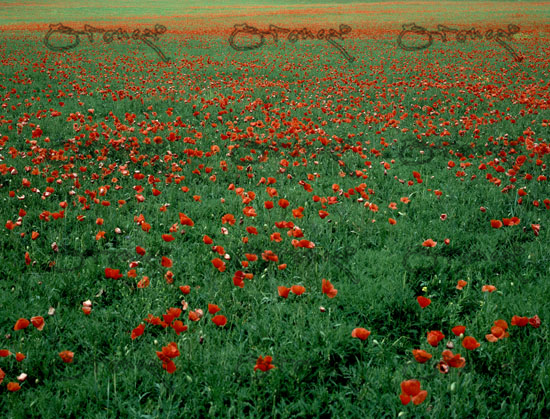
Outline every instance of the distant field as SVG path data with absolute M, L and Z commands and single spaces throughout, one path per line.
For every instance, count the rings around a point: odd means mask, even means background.
M 3 417 L 381 417 L 549 417 L 550 223 L 549 2 L 348 2 L 279 4 L 273 1 L 207 2 L 34 2 L 0 2 L 0 247 L 0 411 Z

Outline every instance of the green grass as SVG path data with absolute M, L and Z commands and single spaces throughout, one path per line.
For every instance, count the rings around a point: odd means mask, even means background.
M 530 156 L 522 144 L 491 143 L 488 137 L 517 139 L 530 126 L 548 144 L 545 110 L 515 101 L 515 96 L 480 100 L 472 89 L 484 73 L 487 91 L 528 92 L 529 97 L 547 100 L 548 61 L 513 63 L 501 48 L 484 41 L 440 44 L 419 53 L 401 51 L 380 40 L 356 39 L 343 42 L 358 61 L 352 64 L 319 41 L 280 42 L 249 53 L 236 53 L 220 38 L 184 40 L 166 35 L 159 44 L 173 58 L 170 64 L 159 63 L 153 51 L 130 42 L 83 44 L 69 54 L 52 53 L 39 46 L 41 33 L 20 40 L 4 32 L 10 65 L 0 69 L 2 99 L 0 135 L 10 138 L 0 150 L 4 163 L 19 173 L 0 175 L 0 222 L 16 221 L 21 207 L 27 212 L 20 227 L 0 230 L 2 257 L 0 268 L 0 348 L 27 355 L 21 363 L 12 356 L 0 359 L 6 378 L 0 388 L 0 410 L 5 417 L 333 417 L 455 417 L 544 417 L 550 415 L 550 368 L 547 357 L 549 306 L 548 212 L 542 202 L 549 197 L 547 182 L 535 180 L 543 171 L 536 159 L 549 163 L 548 155 Z M 267 118 L 256 97 L 274 104 L 268 115 L 281 123 L 273 143 L 255 144 L 253 139 L 230 142 L 219 137 L 230 128 L 219 123 L 217 101 L 203 110 L 202 105 L 221 96 L 230 98 L 223 117 L 245 132 L 250 122 Z M 43 131 L 37 146 L 64 151 L 76 164 L 67 173 L 77 173 L 81 187 L 75 189 L 73 178 L 50 184 L 46 179 L 54 169 L 64 174 L 63 162 L 47 160 L 38 165 L 30 161 L 39 155 L 11 158 L 10 147 L 30 153 L 33 128 L 26 124 L 18 135 L 17 122 L 26 112 Z M 169 307 L 180 307 L 183 299 L 190 305 L 180 318 L 190 329 L 177 336 L 173 330 L 147 324 L 144 334 L 133 341 L 129 334 L 150 313 L 160 317 Z M 444 107 L 432 122 L 451 121 L 449 137 L 431 136 L 432 150 L 415 142 L 416 113 L 431 118 L 425 106 Z M 509 326 L 510 337 L 493 344 L 484 340 L 496 320 L 537 314 L 543 320 L 540 328 Z M 504 168 L 510 169 L 519 153 L 527 156 L 513 191 L 501 193 L 509 178 L 503 173 L 477 169 L 503 151 L 508 153 Z M 399 399 L 401 381 L 418 378 L 429 396 L 420 406 L 402 406 Z M 68 141 L 78 135 L 67 117 L 78 111 L 84 116 L 83 126 L 97 124 L 98 139 L 88 146 L 84 140 L 72 149 Z M 442 374 L 435 368 L 448 341 L 466 360 L 465 367 Z M 286 233 L 273 223 L 292 220 L 315 245 L 314 249 L 293 248 Z M 303 127 L 296 138 L 280 118 L 284 111 L 284 121 L 318 124 L 333 140 L 325 146 Z M 332 191 L 335 182 L 346 192 L 364 182 L 379 212 L 370 212 L 356 194 L 347 198 Z M 164 371 L 155 352 L 176 341 L 180 352 L 173 375 Z M 178 127 L 179 142 L 166 141 L 170 128 L 142 134 L 140 122 L 154 129 L 153 120 L 172 124 L 178 116 L 191 127 Z M 489 119 L 494 108 L 517 119 L 465 128 L 460 118 L 472 114 Z M 208 235 L 230 255 L 225 273 L 218 272 L 209 261 L 218 255 L 202 242 L 203 235 Z M 242 199 L 227 187 L 231 184 L 255 192 L 256 218 L 244 217 Z M 482 344 L 477 350 L 465 350 L 450 329 L 461 323 Z M 45 317 L 45 329 L 12 330 L 17 318 Z M 338 197 L 338 204 L 327 205 L 328 217 L 321 220 L 313 195 Z M 96 205 L 85 191 L 96 191 L 103 185 L 112 185 L 104 197 L 112 206 Z M 207 304 L 217 304 L 228 321 L 224 328 L 213 325 Z M 388 116 L 395 109 L 400 128 L 384 127 L 386 121 L 364 122 L 365 116 Z M 38 216 L 45 210 L 56 213 L 62 200 L 68 203 L 64 218 L 44 222 Z M 305 294 L 279 298 L 277 286 L 305 285 Z M 101 98 L 106 85 L 144 100 Z M 332 114 L 295 104 L 332 99 Z M 272 355 L 275 370 L 253 372 L 258 356 Z M 273 250 L 288 267 L 283 271 L 260 257 L 264 250 Z M 255 274 L 242 289 L 233 285 L 232 276 L 238 269 Z M 222 149 L 218 155 L 188 158 L 185 149 L 209 150 L 215 144 Z M 171 162 L 180 162 L 182 182 L 165 183 Z M 521 225 L 492 229 L 489 220 L 520 217 Z M 440 329 L 446 336 L 436 349 L 427 344 L 426 332 Z M 339 291 L 333 300 L 321 293 L 321 278 L 328 278 Z M 11 394 L 5 387 L 22 372 L 29 374 L 20 391 Z M 175 223 L 186 232 L 167 244 L 161 237 Z M 425 365 L 415 362 L 411 350 L 422 348 L 434 355 Z M 274 177 L 279 196 L 270 198 L 260 178 Z M 49 185 L 56 190 L 45 199 L 21 184 L 24 177 L 43 193 Z M 518 40 L 514 45 L 530 58 L 540 46 Z M 132 163 L 131 136 L 139 139 L 142 161 Z M 117 151 L 101 133 L 129 138 Z M 350 336 L 355 327 L 366 327 L 372 334 L 363 342 Z M 146 234 L 133 220 L 142 213 L 153 228 Z M 187 320 L 188 311 L 200 308 L 206 313 L 198 323 Z M 118 280 L 105 278 L 105 267 L 120 269 L 124 277 Z M 65 349 L 75 352 L 74 363 L 64 364 L 58 354 Z M 147 176 L 158 176 L 160 195 L 154 197 Z M 462 153 L 472 165 L 463 169 L 450 151 Z M 179 211 L 194 219 L 194 227 L 179 225 Z M 259 260 L 241 269 L 245 253 L 258 254 Z M 421 310 L 415 298 L 422 294 L 432 299 L 431 305 Z M 136 278 L 126 277 L 130 261 L 139 261 Z M 136 202 L 134 186 L 141 183 L 146 202 Z M 503 179 L 500 188 L 485 180 L 486 172 Z M 235 214 L 236 225 L 221 225 L 222 215 Z M 269 159 L 261 163 L 251 149 L 269 152 Z M 345 118 L 347 113 L 364 115 L 350 123 L 332 120 Z M 144 136 L 164 138 L 161 145 L 143 143 Z M 80 309 L 88 298 L 94 303 L 88 317 Z M 148 288 L 135 287 L 142 275 L 151 278 Z M 194 138 L 196 131 L 203 135 L 195 144 L 183 143 L 184 136 Z M 363 146 L 366 158 L 342 146 Z M 162 255 L 174 260 L 171 269 L 160 266 Z M 47 169 L 49 174 L 32 175 L 25 167 Z M 290 210 L 304 206 L 303 219 L 294 218 Z M 82 211 L 78 196 L 86 197 L 91 209 Z M 529 193 L 520 206 L 517 202 L 521 186 Z M 279 197 L 291 201 L 287 210 L 277 207 Z M 421 246 L 428 237 L 438 242 L 434 249 Z M 163 279 L 167 269 L 175 273 L 173 285 Z M 135 132 L 122 131 L 110 113 Z M 492 294 L 480 291 L 486 283 L 498 287 Z M 281 231 L 282 243 L 270 241 L 270 234 Z M 147 175 L 141 182 L 132 177 L 136 169 Z M 365 168 L 366 180 L 349 174 Z M 125 121 L 125 113 L 136 113 L 134 124 Z M 102 168 L 118 166 L 102 180 Z M 420 171 L 423 183 L 416 183 L 411 171 Z M 245 227 L 256 226 L 259 235 L 246 234 Z M 283 158 L 291 162 L 284 173 L 279 172 Z M 306 192 L 299 180 L 312 184 L 313 193 Z M 530 224 L 541 224 L 539 237 L 534 235 Z M 267 139 L 269 126 L 254 129 Z M 191 285 L 191 293 L 183 296 L 180 285 Z M 167 164 L 163 159 L 169 152 L 179 155 Z M 456 289 L 457 280 L 469 281 L 462 291 Z M 275 209 L 264 209 L 265 200 L 275 201 Z M 50 108 L 63 112 L 60 117 L 50 118 Z M 45 72 L 33 71 L 46 58 Z M 79 94 L 71 82 L 93 94 Z M 105 240 L 94 239 L 99 230 L 106 231 Z M 135 254 L 138 245 L 146 249 L 145 257 Z M 24 265 L 25 251 L 36 264 Z M 44 108 L 47 118 L 37 119 L 37 110 Z M 227 145 L 239 145 L 229 158 Z M 32 78 L 30 85 L 15 82 L 19 79 Z M 227 161 L 228 171 L 220 169 L 220 160 Z M 386 174 L 382 164 L 394 160 Z M 417 81 L 405 91 L 403 82 Z M 118 171 L 126 164 L 129 177 Z M 202 128 L 206 111 L 212 114 Z M 458 164 L 448 171 L 448 160 Z M 41 234 L 31 241 L 32 230 Z M 96 159 L 106 149 L 105 160 Z

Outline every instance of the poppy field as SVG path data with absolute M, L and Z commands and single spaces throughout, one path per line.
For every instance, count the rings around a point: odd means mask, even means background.
M 208 2 L 196 7 L 173 1 L 134 2 L 110 8 L 96 0 L 87 6 L 36 1 L 32 6 L 8 1 L 0 15 L 0 320 L 0 411 L 3 417 L 458 417 L 550 417 L 549 321 L 550 317 L 550 91 L 549 4 L 529 2 L 352 2 L 279 4 L 270 0 Z

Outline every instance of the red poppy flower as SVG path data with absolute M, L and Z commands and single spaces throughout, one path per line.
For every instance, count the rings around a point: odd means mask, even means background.
M 131 339 L 133 340 L 140 336 L 144 333 L 145 328 L 145 324 L 141 324 L 132 330 L 131 335 Z
M 541 321 L 538 315 L 536 315 L 531 318 L 529 318 L 529 323 L 532 327 L 536 328 L 540 327 L 541 323 Z
M 465 363 L 465 359 L 458 354 L 454 354 L 449 350 L 443 350 L 442 355 L 444 362 L 448 364 L 451 367 L 456 368 L 460 368 L 464 367 Z
M 503 225 L 503 223 L 499 220 L 492 219 L 490 222 L 491 223 L 491 227 L 496 228 L 501 228 Z
M 171 342 L 166 346 L 162 348 L 162 354 L 166 357 L 171 359 L 180 356 L 180 353 L 176 343 L 175 342 Z
M 278 204 L 280 207 L 284 209 L 288 207 L 290 203 L 289 202 L 288 200 L 284 199 L 279 199 Z
M 469 350 L 473 350 L 479 347 L 480 345 L 478 341 L 474 338 L 470 336 L 466 336 L 462 341 L 462 346 L 467 349 Z
M 23 361 L 26 357 L 23 353 L 17 352 L 16 355 L 16 361 L 19 362 Z
M 322 281 L 322 293 L 326 294 L 328 298 L 334 298 L 337 294 L 338 291 L 335 289 L 331 282 L 323 278 Z
M 400 399 L 403 405 L 407 405 L 412 399 L 414 404 L 417 405 L 421 404 L 425 399 L 427 395 L 427 391 L 421 389 L 421 383 L 417 380 L 408 380 L 401 383 L 401 392 Z
M 119 269 L 105 268 L 105 277 L 109 279 L 114 279 L 116 280 L 124 276 L 121 274 Z
M 214 314 L 221 310 L 217 305 L 213 304 L 208 304 L 208 310 L 210 314 Z
M 184 323 L 180 320 L 175 320 L 171 326 L 178 336 L 181 332 L 184 332 L 188 330 L 188 326 L 183 324 Z
M 421 308 L 424 308 L 431 304 L 431 299 L 427 298 L 423 296 L 418 296 L 417 299 L 417 301 Z
M 431 359 L 432 355 L 429 353 L 423 350 L 419 349 L 415 349 L 412 351 L 414 357 L 416 361 L 420 363 L 424 363 Z
M 59 355 L 63 361 L 63 362 L 67 363 L 71 363 L 73 362 L 74 354 L 73 352 L 66 350 L 61 352 L 60 351 Z
M 35 316 L 31 318 L 31 323 L 32 323 L 34 327 L 40 331 L 42 331 L 45 325 L 45 322 L 43 317 L 41 316 Z
M 0 383 L 1 385 L 3 381 L 5 377 L 5 375 L 6 375 L 4 371 L 0 368 Z
M 459 336 L 462 334 L 464 334 L 466 327 L 461 325 L 460 325 L 452 328 L 452 331 L 455 336 Z
M 163 256 L 162 255 L 161 265 L 164 267 L 168 267 L 166 268 L 172 267 L 172 260 L 170 258 Z
M 166 242 L 170 242 L 176 239 L 171 235 L 169 234 L 162 234 L 162 239 Z
M 296 295 L 300 295 L 304 293 L 306 289 L 303 286 L 299 285 L 292 285 L 290 291 Z
M 235 218 L 232 214 L 225 214 L 222 218 L 222 224 L 230 223 L 228 224 L 233 225 L 236 223 L 236 219 Z
M 430 345 L 434 347 L 437 347 L 438 343 L 443 339 L 444 339 L 445 335 L 439 331 L 435 330 L 436 331 L 432 331 L 428 332 L 427 336 L 427 340 Z
M 354 330 L 353 328 L 351 335 L 353 338 L 357 338 L 363 341 L 367 339 L 371 333 L 371 332 L 364 328 L 355 328 Z
M 182 293 L 186 295 L 190 293 L 190 286 L 188 285 L 184 285 L 179 287 Z
M 180 224 L 182 225 L 186 225 L 192 227 L 194 226 L 194 221 L 183 213 L 179 213 Z
M 270 250 L 266 250 L 266 251 L 262 253 L 262 259 L 265 261 L 269 261 L 278 262 L 278 257 L 275 253 Z
M 13 329 L 16 331 L 19 330 L 26 329 L 30 324 L 30 323 L 27 319 L 21 318 L 16 321 L 16 322 Z
M 1 351 L 0 349 L 0 357 L 7 357 L 11 355 L 11 352 L 10 351 L 6 349 L 2 349 Z
M 538 237 L 540 230 L 540 224 L 531 224 L 531 227 L 536 237 L 537 235 Z
M 227 321 L 226 317 L 223 315 L 217 315 L 212 318 L 212 322 L 218 326 L 222 327 L 226 325 Z
M 264 372 L 266 372 L 271 369 L 276 368 L 272 363 L 272 358 L 271 356 L 267 356 L 264 358 L 260 355 L 256 362 L 256 364 L 254 368 L 254 371 L 258 370 L 258 369 Z
M 136 253 L 141 256 L 145 255 L 146 252 L 144 248 L 140 246 L 136 246 Z
M 525 326 L 528 324 L 529 320 L 527 317 L 519 317 L 521 316 L 514 315 L 511 320 L 511 325 L 514 326 L 524 327 Z
M 216 258 L 211 261 L 211 262 L 215 268 L 219 270 L 220 272 L 224 272 L 226 269 L 226 264 L 220 258 Z

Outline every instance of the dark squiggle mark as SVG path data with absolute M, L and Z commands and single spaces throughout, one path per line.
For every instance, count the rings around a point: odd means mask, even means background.
M 343 39 L 342 35 L 350 33 L 352 29 L 347 25 L 341 24 L 338 31 L 331 29 L 327 31 L 322 29 L 315 35 L 308 29 L 304 28 L 300 30 L 291 30 L 284 28 L 278 27 L 272 24 L 269 25 L 269 30 L 263 31 L 244 23 L 234 25 L 234 29 L 229 38 L 228 41 L 232 48 L 238 51 L 247 51 L 260 48 L 265 44 L 265 36 L 271 35 L 276 44 L 279 38 L 277 32 L 289 33 L 287 38 L 289 42 L 294 43 L 301 39 L 324 39 L 337 49 L 350 62 L 356 61 L 355 57 L 353 57 L 339 44 L 335 42 L 333 38 Z M 253 35 L 257 35 L 261 38 L 252 45 L 235 45 L 235 37 L 240 33 L 245 33 Z
M 87 24 L 84 25 L 84 30 L 78 31 L 60 23 L 58 24 L 50 24 L 49 29 L 44 38 L 44 43 L 47 48 L 53 51 L 66 51 L 77 47 L 80 43 L 80 35 L 87 36 L 89 41 L 93 44 L 94 38 L 94 33 L 103 33 L 103 41 L 109 45 L 115 39 L 131 39 L 126 31 L 121 28 L 113 30 L 106 30 L 102 28 L 96 28 Z M 135 29 L 132 33 L 131 38 L 135 40 L 140 40 L 146 44 L 155 51 L 160 58 L 165 62 L 169 62 L 171 60 L 163 54 L 160 48 L 151 42 L 148 38 L 152 38 L 156 41 L 158 37 L 166 32 L 166 27 L 157 23 L 153 30 L 145 29 L 142 34 L 141 29 Z M 55 46 L 50 43 L 49 38 L 55 33 L 67 34 L 75 37 L 74 41 L 70 44 L 61 46 Z
M 428 31 L 423 27 L 412 24 L 403 24 L 403 29 L 398 36 L 397 43 L 400 48 L 407 51 L 414 51 L 429 48 L 433 43 L 433 36 L 439 36 L 442 42 L 447 42 L 447 32 L 456 33 L 456 40 L 461 43 L 466 42 L 468 35 L 472 39 L 483 39 L 482 33 L 474 28 L 467 30 L 460 30 L 447 27 L 443 25 L 438 25 L 437 31 Z M 524 58 L 516 52 L 513 48 L 503 40 L 512 40 L 511 35 L 518 33 L 520 29 L 517 25 L 509 24 L 507 28 L 508 32 L 502 29 L 498 29 L 495 36 L 492 29 L 485 31 L 485 39 L 489 40 L 493 39 L 509 52 L 516 61 L 521 62 Z M 403 38 L 407 33 L 412 33 L 420 35 L 427 35 L 428 37 L 425 44 L 416 46 L 403 44 Z

